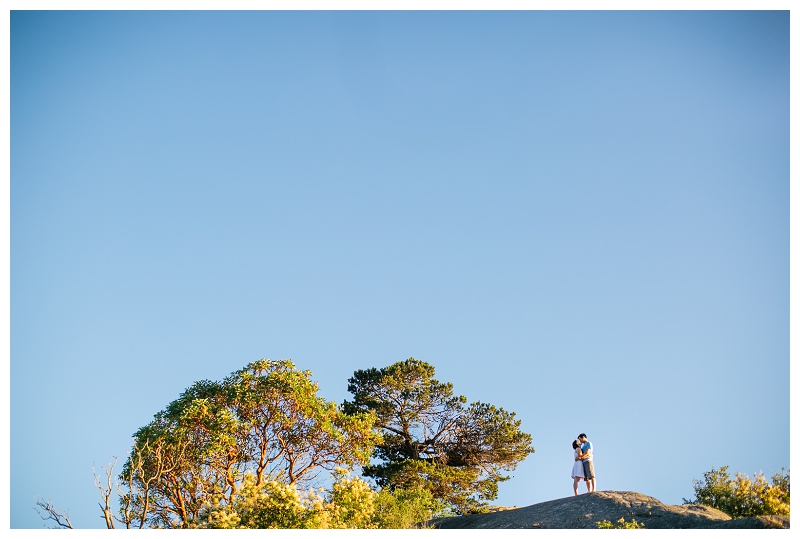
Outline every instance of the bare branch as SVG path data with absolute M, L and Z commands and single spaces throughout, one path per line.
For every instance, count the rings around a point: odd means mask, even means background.
M 94 466 L 92 468 L 94 478 L 95 486 L 100 490 L 103 503 L 98 503 L 103 513 L 103 517 L 106 523 L 107 529 L 115 529 L 114 520 L 116 518 L 111 508 L 110 501 L 111 496 L 114 489 L 112 485 L 113 469 L 117 461 L 117 456 L 107 467 L 101 467 L 105 474 L 105 485 L 101 482 L 101 478 L 96 473 Z
M 56 510 L 52 502 L 49 498 L 45 501 L 36 496 L 36 505 L 44 511 L 44 515 L 38 508 L 34 508 L 44 521 L 52 520 L 55 524 L 54 526 L 47 526 L 52 529 L 73 529 L 67 512 L 62 509 Z

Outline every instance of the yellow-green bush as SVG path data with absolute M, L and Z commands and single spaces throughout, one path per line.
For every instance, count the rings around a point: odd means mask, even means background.
M 332 528 L 373 528 L 377 527 L 374 521 L 375 513 L 375 501 L 377 494 L 369 485 L 359 478 L 352 478 L 338 470 L 335 475 L 335 480 L 331 490 L 320 507 L 320 511 L 326 515 L 326 521 L 319 527 Z
M 637 529 L 644 528 L 644 524 L 639 522 L 634 519 L 628 522 L 625 521 L 624 518 L 621 518 L 617 521 L 612 523 L 611 521 L 605 520 L 597 522 L 597 528 L 602 529 Z
M 294 486 L 275 481 L 269 481 L 257 486 L 255 477 L 249 474 L 244 477 L 241 488 L 230 501 L 217 499 L 203 507 L 195 526 L 201 528 L 231 529 L 236 528 L 314 528 L 335 529 L 358 528 L 409 528 L 442 512 L 442 504 L 434 499 L 430 492 L 422 490 L 375 491 L 363 480 L 349 476 L 342 469 L 334 473 L 334 481 L 330 490 L 320 493 L 310 490 L 306 493 L 298 491 Z
M 247 475 L 244 479 L 243 486 L 234 496 L 232 503 L 221 502 L 217 500 L 201 509 L 199 518 L 198 527 L 223 529 L 240 528 L 317 528 L 318 497 L 311 492 L 306 496 L 301 495 L 294 486 L 274 481 L 269 481 L 257 486 L 253 475 Z
M 790 515 L 790 473 L 782 468 L 780 472 L 773 474 L 771 484 L 767 481 L 762 473 L 755 474 L 753 479 L 739 472 L 731 479 L 727 465 L 717 469 L 712 467 L 711 471 L 704 474 L 703 480 L 693 480 L 696 499 L 684 502 L 702 504 L 716 508 L 735 518 L 760 515 Z
M 450 516 L 451 514 L 447 509 L 445 503 L 435 499 L 433 495 L 429 490 L 419 489 L 402 489 L 398 488 L 391 492 L 387 489 L 381 490 L 378 494 L 376 500 L 375 522 L 378 528 L 387 529 L 407 529 L 438 516 Z

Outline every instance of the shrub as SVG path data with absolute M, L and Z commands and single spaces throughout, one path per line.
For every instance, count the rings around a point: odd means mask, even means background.
M 609 520 L 605 520 L 597 522 L 597 528 L 602 529 L 639 529 L 644 528 L 644 524 L 636 521 L 637 520 L 633 519 L 629 522 L 625 522 L 624 518 L 620 518 L 619 520 L 613 523 Z
M 343 529 L 360 528 L 375 528 L 375 501 L 377 494 L 367 483 L 358 478 L 350 478 L 343 470 L 337 470 L 335 474 L 335 480 L 331 490 L 323 503 L 318 503 L 319 523 L 318 527 Z
M 705 473 L 703 480 L 693 480 L 696 499 L 690 501 L 684 499 L 684 503 L 701 504 L 716 508 L 734 518 L 762 515 L 790 515 L 790 480 L 789 471 L 782 468 L 780 472 L 773 474 L 771 484 L 767 481 L 762 473 L 755 474 L 753 479 L 738 472 L 733 479 L 728 472 L 728 465 Z
M 295 486 L 275 481 L 267 481 L 258 486 L 255 475 L 248 474 L 243 478 L 242 487 L 230 501 L 222 498 L 207 504 L 200 510 L 198 519 L 194 526 L 200 528 L 231 529 L 253 528 L 257 529 L 280 528 L 366 529 L 385 528 L 410 528 L 435 516 L 444 516 L 444 504 L 436 500 L 430 492 L 420 489 L 409 490 L 397 489 L 391 493 L 387 488 L 377 493 L 365 482 L 359 478 L 352 478 L 343 470 L 337 470 L 334 474 L 334 481 L 330 490 L 321 494 L 312 489 L 305 493 L 298 491 Z
M 294 486 L 271 480 L 257 486 L 254 475 L 248 474 L 244 479 L 243 486 L 235 495 L 232 502 L 227 503 L 216 500 L 200 509 L 197 526 L 201 528 L 229 529 L 240 528 L 254 528 L 258 529 L 275 528 L 318 528 L 319 499 L 310 492 L 308 496 L 302 496 Z
M 384 489 L 379 492 L 376 499 L 375 521 L 377 528 L 388 529 L 404 529 L 413 528 L 417 525 L 438 516 L 450 516 L 445 503 L 437 500 L 429 490 L 421 489 L 406 489 L 396 488 L 393 492 L 388 489 Z

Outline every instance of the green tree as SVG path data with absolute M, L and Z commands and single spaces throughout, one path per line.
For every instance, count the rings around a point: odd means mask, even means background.
M 754 474 L 754 480 L 738 471 L 732 479 L 728 471 L 728 465 L 717 469 L 713 467 L 711 471 L 704 473 L 703 480 L 693 480 L 695 500 L 684 500 L 684 503 L 701 504 L 716 508 L 735 518 L 762 515 L 790 515 L 790 480 L 789 471 L 782 468 L 780 472 L 773 474 L 771 485 L 761 473 Z
M 201 381 L 192 385 L 134 435 L 134 445 L 118 477 L 114 471 L 116 460 L 103 469 L 102 477 L 95 474 L 95 484 L 101 495 L 101 508 L 107 527 L 214 528 L 405 528 L 448 513 L 429 491 L 418 488 L 375 491 L 362 479 L 350 477 L 347 469 L 367 463 L 381 434 L 374 429 L 375 415 L 372 411 L 344 413 L 339 407 L 317 396 L 317 387 L 308 371 L 297 371 L 290 361 L 257 360 L 220 382 Z M 73 528 L 68 515 L 49 500 L 36 499 L 36 507 L 43 519 L 60 528 Z M 327 491 L 305 490 L 321 470 L 333 470 L 333 484 Z M 120 500 L 117 511 L 111 505 L 115 496 Z
M 384 489 L 423 489 L 431 492 L 434 498 L 445 502 L 458 514 L 483 511 L 487 501 L 497 498 L 498 483 L 509 479 L 500 472 L 513 470 L 519 462 L 534 452 L 530 435 L 520 431 L 520 421 L 515 419 L 515 414 L 489 404 L 477 402 L 468 405 L 465 396 L 454 396 L 452 383 L 442 383 L 433 378 L 435 370 L 430 364 L 410 358 L 384 368 L 359 370 L 349 379 L 348 390 L 353 396 L 352 401 L 345 401 L 343 411 L 356 415 L 372 412 L 377 416 L 376 426 L 382 436 L 375 453 L 378 463 L 364 467 L 364 476 L 373 478 Z
M 196 383 L 134 434 L 134 446 L 120 476 L 127 489 L 120 498 L 120 520 L 130 527 L 191 527 L 197 520 L 201 510 L 214 500 L 219 504 L 233 504 L 241 488 L 258 489 L 268 483 L 273 487 L 278 483 L 301 488 L 323 470 L 366 463 L 380 435 L 373 430 L 374 414 L 369 412 L 344 414 L 336 405 L 318 396 L 318 388 L 309 371 L 298 371 L 290 361 L 259 360 L 232 374 L 222 382 L 202 381 Z

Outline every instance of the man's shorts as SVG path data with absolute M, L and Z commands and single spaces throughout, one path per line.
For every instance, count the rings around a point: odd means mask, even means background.
M 593 479 L 595 478 L 595 473 L 593 464 L 593 460 L 583 460 L 584 476 L 586 480 Z

